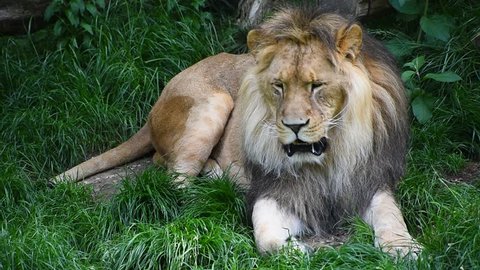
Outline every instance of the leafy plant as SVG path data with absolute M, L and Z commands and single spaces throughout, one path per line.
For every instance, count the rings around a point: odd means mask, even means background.
M 441 83 L 449 83 L 461 80 L 461 77 L 454 72 L 449 71 L 434 73 L 425 73 L 424 66 L 426 62 L 425 59 L 425 55 L 421 55 L 409 62 L 405 63 L 403 67 L 407 69 L 401 74 L 402 81 L 404 81 L 408 91 L 408 93 L 411 98 L 411 104 L 413 113 L 416 119 L 421 123 L 427 122 L 432 116 L 432 111 L 435 99 L 433 97 L 432 93 L 426 90 L 425 83 L 432 80 Z
M 51 21 L 52 19 L 56 19 L 53 29 L 54 36 L 61 39 L 59 45 L 64 45 L 68 40 L 77 48 L 79 41 L 86 45 L 90 45 L 92 37 L 94 34 L 94 28 L 93 24 L 94 18 L 100 15 L 100 10 L 105 9 L 105 0 L 53 0 L 44 12 L 44 19 L 47 21 Z
M 407 15 L 414 19 L 420 18 L 420 29 L 418 35 L 417 42 L 420 42 L 423 31 L 427 36 L 427 37 L 446 42 L 450 39 L 451 34 L 451 30 L 454 28 L 454 24 L 452 22 L 452 18 L 446 15 L 442 14 L 436 14 L 430 15 L 428 14 L 429 6 L 429 0 L 389 0 L 390 4 L 399 12 L 403 14 Z
M 418 20 L 418 26 L 416 42 L 406 37 L 397 37 L 388 42 L 386 46 L 393 47 L 395 52 L 400 52 L 401 56 L 412 54 L 415 48 L 442 48 L 446 46 L 452 35 L 451 33 L 454 27 L 453 19 L 449 16 L 445 14 L 433 13 L 430 9 L 429 0 L 389 0 L 390 4 L 406 19 L 410 21 L 414 20 Z M 461 77 L 454 72 L 450 71 L 445 71 L 445 66 L 439 66 L 434 64 L 435 60 L 431 59 L 427 63 L 425 57 L 426 51 L 422 51 L 419 56 L 404 64 L 405 71 L 402 74 L 402 78 L 406 85 L 411 99 L 412 112 L 417 120 L 422 124 L 431 119 L 434 104 L 440 95 L 432 89 L 438 89 L 438 85 L 432 84 L 432 82 L 443 83 L 449 83 L 461 80 Z M 405 41 L 409 41 L 408 45 Z

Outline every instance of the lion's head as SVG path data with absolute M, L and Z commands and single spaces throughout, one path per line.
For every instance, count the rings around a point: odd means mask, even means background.
M 279 173 L 287 169 L 293 173 L 300 166 L 308 164 L 322 164 L 336 160 L 335 164 L 347 170 L 362 160 L 366 160 L 373 152 L 382 150 L 388 136 L 394 136 L 399 140 L 405 133 L 405 100 L 403 87 L 397 75 L 391 58 L 380 45 L 364 34 L 360 26 L 338 15 L 300 12 L 293 10 L 284 10 L 277 13 L 257 29 L 250 31 L 248 38 L 248 47 L 255 57 L 256 64 L 245 77 L 240 92 L 240 103 L 244 112 L 244 146 L 248 160 L 261 164 L 268 171 L 275 171 Z

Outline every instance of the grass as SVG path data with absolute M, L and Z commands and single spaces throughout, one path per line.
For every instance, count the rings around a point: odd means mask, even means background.
M 435 99 L 433 118 L 424 125 L 412 120 L 412 143 L 407 174 L 399 189 L 398 198 L 410 230 L 425 248 L 418 261 L 395 259 L 373 247 L 372 231 L 360 220 L 352 220 L 350 227 L 353 235 L 346 244 L 338 248 L 324 248 L 310 255 L 302 255 L 287 249 L 275 255 L 261 257 L 255 250 L 251 229 L 248 225 L 242 191 L 225 179 L 197 179 L 190 188 L 177 189 L 171 180 L 171 176 L 162 169 L 149 169 L 133 181 L 125 180 L 118 194 L 108 201 L 93 200 L 90 188 L 72 184 L 62 184 L 53 189 L 45 185 L 48 178 L 89 157 L 116 145 L 130 136 L 141 126 L 165 83 L 175 74 L 204 57 L 223 51 L 236 51 L 233 36 L 236 30 L 225 20 L 187 3 L 144 1 L 132 2 L 112 1 L 103 15 L 92 20 L 95 30 L 90 47 L 57 46 L 60 38 L 51 38 L 51 28 L 23 37 L 0 37 L 0 251 L 0 269 L 375 269 L 480 269 L 480 181 L 469 183 L 450 182 L 445 176 L 449 173 L 458 172 L 466 162 L 479 157 L 480 91 L 480 50 L 469 41 L 477 31 L 479 7 L 456 9 L 457 26 L 449 43 L 433 46 L 416 42 L 415 23 L 391 20 L 386 24 L 369 25 L 378 36 L 387 39 L 402 29 L 403 37 L 412 39 L 408 53 L 401 56 L 400 61 L 409 61 L 419 54 L 425 54 L 428 62 L 424 71 L 454 70 L 463 80 L 452 84 L 427 83 L 423 86 Z M 462 1 L 442 0 L 442 6 L 460 6 Z

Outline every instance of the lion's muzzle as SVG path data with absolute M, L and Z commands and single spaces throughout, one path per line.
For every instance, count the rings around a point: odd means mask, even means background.
M 311 144 L 298 140 L 290 144 L 283 145 L 283 147 L 285 151 L 289 157 L 293 156 L 294 154 L 298 152 L 303 153 L 311 153 L 315 155 L 315 156 L 319 156 L 326 150 L 328 143 L 327 144 L 327 139 L 326 137 L 322 137 L 319 141 Z

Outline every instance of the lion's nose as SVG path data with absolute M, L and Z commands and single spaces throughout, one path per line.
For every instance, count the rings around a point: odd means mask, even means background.
M 296 134 L 298 134 L 299 130 L 303 127 L 309 124 L 309 119 L 305 120 L 307 121 L 298 120 L 300 121 L 286 121 L 282 120 L 282 123 L 289 128 Z

